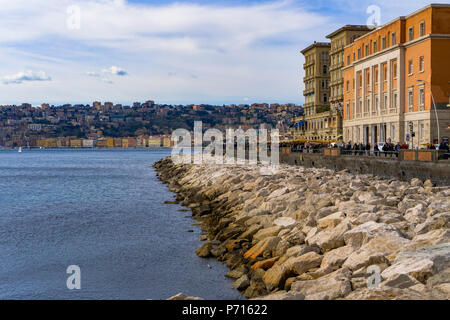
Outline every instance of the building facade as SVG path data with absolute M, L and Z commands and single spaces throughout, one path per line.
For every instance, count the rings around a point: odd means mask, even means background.
M 338 123 L 340 120 L 340 115 L 335 111 L 330 110 L 330 43 L 320 42 L 316 42 L 300 52 L 304 55 L 305 62 L 303 67 L 305 72 L 304 83 L 305 89 L 303 93 L 305 101 L 303 108 L 304 114 L 294 120 L 293 136 L 296 141 L 301 139 L 310 141 L 319 140 L 332 140 L 338 138 Z
M 332 111 L 340 114 L 338 126 L 338 135 L 343 136 L 343 131 L 342 129 L 343 125 L 342 121 L 343 117 L 344 97 L 344 78 L 342 69 L 344 66 L 344 48 L 355 41 L 359 37 L 371 31 L 372 29 L 365 25 L 345 25 L 345 26 L 328 35 L 327 38 L 330 39 L 331 46 L 330 51 L 330 106 Z
M 400 17 L 360 37 L 345 47 L 343 72 L 344 80 L 344 115 L 343 128 L 345 141 L 369 143 L 388 142 L 406 142 L 412 147 L 424 147 L 428 144 L 437 143 L 441 138 L 450 136 L 450 108 L 448 108 L 450 93 L 450 61 L 448 57 L 450 50 L 450 5 L 438 4 L 425 7 L 405 17 Z M 440 138 L 438 137 L 438 121 Z

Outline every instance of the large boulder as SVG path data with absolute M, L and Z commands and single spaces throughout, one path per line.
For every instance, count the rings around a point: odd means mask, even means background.
M 399 230 L 393 226 L 387 224 L 381 223 L 377 223 L 373 221 L 369 221 L 351 230 L 346 232 L 343 237 L 345 242 L 345 244 L 353 246 L 357 248 L 368 242 L 372 239 L 376 237 L 385 236 L 402 236 Z
M 254 234 L 253 238 L 253 242 L 261 241 L 262 240 L 269 237 L 276 236 L 280 231 L 280 230 L 284 228 L 280 226 L 275 226 L 271 227 L 259 230 L 258 232 Z
M 417 206 L 407 209 L 404 216 L 405 220 L 413 224 L 418 224 L 423 223 L 426 219 L 427 217 L 425 211 L 425 206 L 421 203 L 420 202 Z
M 250 281 L 247 275 L 244 275 L 238 279 L 234 282 L 233 287 L 238 290 L 243 290 L 247 288 L 250 284 Z
M 441 229 L 449 229 L 450 227 L 450 212 L 444 212 L 429 217 L 422 223 L 416 226 L 415 230 L 416 234 L 423 234 L 428 232 L 432 230 Z
M 194 252 L 200 257 L 205 258 L 211 256 L 211 251 L 213 248 L 211 243 L 210 242 L 206 242 L 198 249 Z
M 319 267 L 323 258 L 322 256 L 314 252 L 309 252 L 305 254 L 297 257 L 293 257 L 289 259 L 283 263 L 289 270 L 298 275 L 300 275 L 313 268 Z
M 344 220 L 346 216 L 343 212 L 337 212 L 332 214 L 318 220 L 317 223 L 317 227 L 322 230 L 328 229 L 332 229 L 336 227 L 338 225 Z
M 285 266 L 281 264 L 275 264 L 273 267 L 266 271 L 263 277 L 264 284 L 266 285 L 267 290 L 271 291 L 276 288 L 280 287 L 284 285 L 284 281 L 288 278 L 290 270 Z
M 249 259 L 255 259 L 261 255 L 264 257 L 269 257 L 274 249 L 276 248 L 281 239 L 282 238 L 276 237 L 269 237 L 267 238 L 266 238 L 262 241 L 260 241 L 254 246 L 252 248 L 245 252 L 244 257 L 244 258 Z
M 332 250 L 324 254 L 323 259 L 321 263 L 320 269 L 315 272 L 317 274 L 322 275 L 330 273 L 335 271 L 339 269 L 353 252 L 354 252 L 355 248 L 351 246 L 345 246 Z
M 389 263 L 400 250 L 402 250 L 412 242 L 410 240 L 391 235 L 375 237 L 362 246 L 357 250 L 350 254 L 343 265 L 351 270 L 357 270 L 361 268 L 376 264 Z M 347 246 L 354 247 L 349 245 Z
M 450 243 L 442 244 L 415 249 L 402 251 L 398 254 L 392 265 L 383 271 L 381 275 L 385 279 L 397 274 L 408 274 L 424 284 L 427 279 L 445 269 L 450 265 Z
M 438 229 L 436 230 L 432 230 L 424 234 L 419 234 L 413 237 L 412 241 L 408 247 L 409 249 L 413 249 L 428 246 L 444 243 L 450 242 L 450 230 L 448 229 Z
M 288 228 L 290 228 L 294 226 L 298 223 L 295 219 L 287 217 L 281 217 L 274 220 L 274 225 L 281 227 Z
M 343 220 L 337 227 L 319 232 L 313 236 L 307 239 L 308 244 L 312 245 L 316 245 L 320 247 L 324 250 L 327 251 L 344 246 L 344 234 L 351 229 L 351 224 L 347 220 Z
M 294 282 L 291 287 L 291 292 L 297 292 L 305 295 L 305 300 L 330 300 L 344 297 L 349 294 L 351 290 L 350 274 L 349 270 L 341 269 L 318 279 Z

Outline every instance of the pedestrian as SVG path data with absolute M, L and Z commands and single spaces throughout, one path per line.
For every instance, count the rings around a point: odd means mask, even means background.
M 378 145 L 376 142 L 374 145 L 373 151 L 374 149 L 374 156 L 378 157 L 379 150 Z

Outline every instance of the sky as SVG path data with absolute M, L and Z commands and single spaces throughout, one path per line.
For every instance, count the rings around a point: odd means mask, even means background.
M 193 0 L 187 1 L 137 0 L 0 0 L 0 105 L 28 102 L 34 104 L 91 103 L 96 100 L 127 104 L 137 101 L 154 100 L 158 103 L 183 104 L 235 104 L 259 102 L 303 104 L 303 58 L 300 51 L 315 41 L 326 41 L 325 36 L 346 24 L 368 24 L 374 12 L 368 9 L 379 7 L 379 23 L 384 24 L 402 15 L 406 15 L 431 3 L 425 0 L 313 0 Z M 436 0 L 432 3 L 446 2 Z

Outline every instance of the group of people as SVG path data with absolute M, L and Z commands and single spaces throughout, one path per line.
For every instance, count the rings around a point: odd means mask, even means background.
M 398 157 L 399 150 L 404 150 L 410 148 L 406 143 L 400 144 L 399 142 L 396 144 L 390 143 L 390 142 L 382 144 L 374 144 L 373 146 L 369 143 L 363 144 L 365 143 L 354 143 L 353 145 L 351 141 L 345 145 L 344 149 L 347 154 L 364 155 L 368 156 L 370 155 L 374 156 L 378 156 L 382 153 L 385 155 L 389 154 L 393 154 Z

